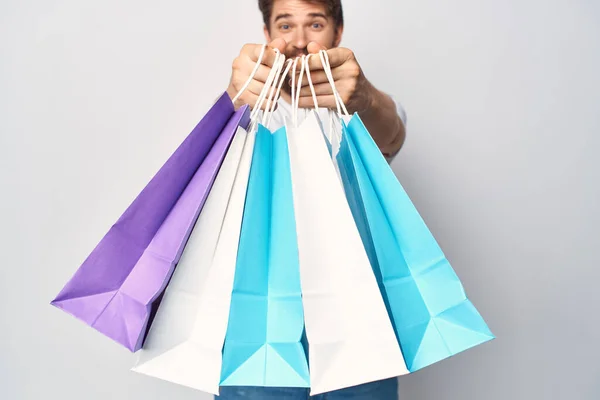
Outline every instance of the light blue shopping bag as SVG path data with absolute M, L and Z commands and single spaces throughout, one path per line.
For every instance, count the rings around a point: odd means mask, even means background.
M 357 114 L 347 124 L 342 122 L 342 140 L 337 159 L 346 195 L 375 273 L 408 368 L 413 372 L 485 342 L 492 340 L 494 336 L 477 310 L 467 298 L 463 286 L 431 233 Z
M 304 318 L 301 291 L 297 240 L 292 191 L 289 155 L 285 127 L 273 133 L 259 124 L 254 150 L 241 231 L 237 262 L 227 331 L 223 351 L 222 379 L 221 386 L 256 386 L 309 387 L 310 382 L 304 336 Z

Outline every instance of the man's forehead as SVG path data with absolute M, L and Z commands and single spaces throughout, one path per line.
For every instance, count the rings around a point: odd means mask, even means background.
M 275 0 L 273 4 L 272 15 L 272 19 L 275 21 L 284 18 L 312 18 L 319 17 L 328 18 L 326 5 L 321 2 L 317 2 L 298 0 Z

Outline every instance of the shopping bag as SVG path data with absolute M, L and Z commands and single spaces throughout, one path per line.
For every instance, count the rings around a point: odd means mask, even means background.
M 379 148 L 357 114 L 350 116 L 336 88 L 326 51 L 321 51 L 319 55 L 326 75 L 332 88 L 342 129 L 342 143 L 336 156 L 347 198 L 375 273 L 408 368 L 412 372 L 493 339 L 494 336 L 477 310 L 467 298 L 461 283 L 433 236 L 394 174 Z M 339 130 L 333 134 L 339 137 Z
M 229 307 L 233 283 L 237 250 L 254 143 L 254 132 L 249 134 L 239 126 L 205 204 L 183 252 L 181 259 L 165 292 L 143 347 L 138 353 L 138 359 L 134 371 L 210 393 L 218 394 L 221 368 L 222 351 L 229 312 Z
M 297 129 L 289 121 L 287 126 L 297 232 L 302 295 L 309 352 L 311 394 L 317 394 L 405 374 L 407 370 L 374 275 L 340 183 L 335 171 L 316 113 L 312 111 Z
M 467 298 L 462 284 L 436 241 L 358 115 L 354 113 L 347 127 L 343 123 L 343 135 L 338 159 L 346 193 L 364 244 L 367 249 L 408 368 L 412 372 L 493 339 L 494 336 L 477 310 Z
M 229 96 L 224 93 L 112 227 L 53 301 L 53 305 L 74 316 L 132 351 L 137 351 L 142 344 L 154 303 L 166 285 L 218 170 L 237 127 L 247 118 L 247 107 L 235 112 Z
M 223 350 L 222 386 L 255 386 L 308 387 L 310 383 L 305 347 L 303 342 L 304 320 L 298 260 L 298 253 L 289 159 L 285 127 L 272 134 L 264 125 L 259 125 L 256 140 L 243 219 L 227 333 Z

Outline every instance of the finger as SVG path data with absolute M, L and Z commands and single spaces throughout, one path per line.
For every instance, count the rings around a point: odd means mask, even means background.
M 312 71 L 310 72 L 312 84 L 330 83 L 325 72 L 321 70 L 322 71 Z M 348 74 L 346 74 L 343 70 L 338 68 L 338 69 L 332 71 L 334 81 L 337 81 L 346 78 Z M 300 86 L 308 86 L 308 79 L 305 73 Z
M 323 83 L 328 83 L 329 81 L 325 72 L 321 70 L 322 71 L 311 71 L 310 74 L 312 83 L 315 85 Z M 302 86 L 308 86 L 308 78 L 305 73 L 302 80 L 303 81 L 299 84 Z M 334 79 L 335 81 L 335 76 Z
M 317 102 L 319 107 L 332 108 L 336 108 L 335 97 L 332 95 L 325 95 L 321 96 L 317 96 Z M 300 96 L 298 103 L 298 108 L 314 108 L 314 102 L 312 96 Z
M 244 58 L 238 59 L 234 65 L 234 69 L 238 71 L 235 79 L 240 81 L 242 85 L 248 78 L 255 68 L 256 62 L 251 60 L 248 56 Z M 261 64 L 258 68 L 253 78 L 257 80 L 262 82 L 266 82 L 272 68 Z
M 324 46 L 318 43 L 313 41 L 314 42 L 310 42 L 307 47 L 307 50 L 309 54 L 315 54 L 319 52 L 321 50 L 326 50 L 328 49 Z
M 272 70 L 272 68 L 264 65 L 260 65 L 256 73 L 253 78 L 254 79 L 260 82 L 265 83 L 266 83 L 270 74 Z
M 265 105 L 271 98 L 271 106 L 272 106 L 277 90 L 277 86 L 273 85 L 267 86 L 261 82 L 258 82 L 258 85 L 254 86 L 253 90 L 253 94 L 260 95 L 263 91 L 264 90 L 265 91 L 263 96 Z M 264 109 L 264 105 L 262 108 Z
M 314 54 L 309 55 L 308 60 L 308 67 L 311 72 L 314 71 L 322 70 L 325 68 L 324 67 L 321 61 L 321 57 L 317 54 L 312 53 Z
M 343 67 L 343 65 L 349 61 L 354 60 L 354 56 L 352 52 L 346 49 L 340 53 L 334 53 L 333 61 L 330 53 L 331 51 L 340 49 L 333 49 L 328 51 L 330 67 L 333 72 L 336 68 Z M 322 63 L 320 55 L 313 55 L 309 57 L 308 66 L 310 71 L 317 71 L 324 70 L 324 67 Z
M 258 105 L 259 96 L 253 93 L 248 92 L 243 96 L 242 96 L 238 102 L 239 104 L 236 105 L 241 106 L 246 104 L 249 105 L 251 109 L 255 109 Z M 260 110 L 266 110 L 268 100 L 266 100 L 262 102 Z M 272 103 L 268 106 L 272 108 Z
M 322 83 L 320 84 L 314 85 L 314 90 L 317 96 L 329 95 L 333 95 L 333 91 L 331 85 L 328 83 Z M 307 97 L 312 95 L 311 88 L 308 86 L 301 88 L 300 92 L 300 96 L 303 97 Z
M 346 62 L 355 59 L 354 53 L 350 50 L 346 48 L 334 48 L 327 50 L 327 53 L 329 61 L 330 67 L 333 69 L 340 66 Z
M 238 99 L 236 103 L 236 107 L 240 107 L 244 105 L 248 105 L 251 107 L 249 108 L 254 108 L 257 101 L 259 97 L 255 94 L 248 91 L 245 91 L 243 95 Z
M 256 96 L 260 95 L 264 87 L 264 83 L 255 79 L 253 79 L 250 84 L 246 90 L 248 92 Z
M 269 47 L 268 46 L 263 57 L 261 64 L 268 67 L 273 67 L 275 63 L 277 56 L 277 54 L 273 48 Z
M 251 104 L 245 101 L 251 98 L 260 96 L 265 86 L 265 83 L 253 79 L 248 86 L 245 91 L 241 94 L 240 99 L 246 104 Z M 267 96 L 270 92 L 272 88 L 270 86 Z
M 267 46 L 264 51 L 262 59 L 261 64 L 269 67 L 273 67 L 276 57 L 276 53 L 274 49 L 268 46 Z M 254 47 L 251 51 L 247 53 L 248 57 L 253 64 L 253 65 L 257 63 L 260 56 L 262 50 L 262 46 L 257 46 L 259 47 Z
M 259 57 L 261 52 L 264 45 L 260 44 L 257 44 L 249 43 L 243 46 L 240 52 L 240 56 L 245 56 L 251 59 L 253 61 L 252 62 L 256 63 Z M 265 53 L 266 51 L 268 49 L 265 49 Z M 264 53 L 263 56 L 264 58 Z
M 287 46 L 287 42 L 282 38 L 277 38 L 269 43 L 268 46 L 274 49 L 278 49 L 280 53 L 284 54 Z
M 261 63 L 262 64 L 271 67 L 273 66 L 277 55 L 275 48 L 282 54 L 284 53 L 286 48 L 287 44 L 283 38 L 278 38 L 269 43 L 264 51 L 263 57 Z M 254 63 L 258 61 L 260 54 L 262 50 L 262 45 L 259 45 L 252 49 L 251 58 Z

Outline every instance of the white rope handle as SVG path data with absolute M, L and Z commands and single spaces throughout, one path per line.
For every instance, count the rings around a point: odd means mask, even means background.
M 310 73 L 309 63 L 310 57 L 314 54 L 308 54 L 304 60 L 305 64 L 306 64 L 305 68 L 309 85 L 315 108 L 317 112 L 319 107 L 316 94 L 312 81 Z
M 346 116 L 350 116 L 346 107 L 335 85 L 335 80 L 334 80 L 329 60 L 328 53 L 324 50 L 320 50 L 319 53 L 324 69 L 325 73 L 332 88 L 338 112 L 341 116 L 340 106 Z
M 295 115 L 296 100 L 295 91 L 295 85 L 296 79 L 295 81 L 297 65 L 300 59 L 297 56 L 294 60 L 292 69 L 291 90 L 291 95 L 292 117 L 292 121 L 295 121 L 294 117 Z
M 307 57 L 303 55 L 301 59 L 301 68 L 298 80 L 297 88 L 296 89 L 296 93 L 292 93 L 292 94 L 295 98 L 295 106 L 293 110 L 293 114 L 294 126 L 296 126 L 297 128 L 298 122 L 297 123 L 298 108 L 301 85 L 304 73 L 305 67 L 305 57 Z
M 231 102 L 235 104 L 236 102 L 243 93 L 248 87 L 252 81 L 258 70 L 261 64 L 266 48 L 267 44 L 263 44 L 259 57 L 252 72 L 243 86 L 238 92 Z
M 338 98 L 339 94 L 336 93 L 337 91 L 335 87 L 335 82 L 332 75 L 331 69 L 328 62 L 324 57 L 323 53 L 328 54 L 324 50 L 320 50 L 319 54 L 324 70 L 324 71 L 332 89 L 337 110 L 338 116 L 341 117 L 342 113 L 339 99 Z M 333 112 L 334 111 L 330 110 L 330 117 Z
M 276 72 L 276 68 L 271 68 L 269 74 L 265 83 L 264 84 L 260 94 L 250 115 L 250 124 L 248 130 L 248 132 L 254 131 L 258 123 L 258 116 L 264 102 L 266 95 L 268 92 L 273 81 L 274 76 Z M 274 49 L 276 53 L 275 60 L 273 65 L 276 66 L 280 56 L 280 52 L 276 49 Z
M 299 76 L 297 89 L 295 93 L 292 89 L 292 97 L 296 99 L 293 103 L 293 116 L 294 124 L 297 128 L 298 123 L 297 118 L 299 106 L 299 100 L 302 87 L 301 85 L 303 80 L 304 72 L 306 71 L 308 81 L 311 93 L 315 108 L 318 112 L 318 103 L 316 94 L 312 80 L 310 75 L 310 71 L 308 63 L 309 59 L 312 54 L 307 55 L 303 55 L 301 59 L 301 71 Z
M 263 115 L 263 124 L 265 124 L 267 116 L 272 105 L 276 104 L 276 91 L 281 73 L 285 64 L 285 56 L 282 54 L 276 66 L 275 65 L 276 71 L 275 76 L 270 90 L 267 103 L 265 107 L 265 111 Z
M 342 108 L 345 115 L 349 116 L 347 109 L 335 85 L 335 80 L 333 76 L 329 60 L 328 54 L 325 50 L 321 50 L 319 54 L 327 78 L 332 88 L 333 93 L 336 104 L 337 112 L 337 116 L 333 110 L 329 110 L 329 122 L 330 134 L 333 141 L 334 136 L 338 143 L 342 141 L 341 132 L 337 132 L 334 128 L 334 118 L 341 119 L 342 115 Z
M 279 51 L 276 49 L 274 49 L 276 53 L 275 59 L 266 81 L 264 84 L 251 115 L 251 118 L 256 118 L 258 114 L 261 110 L 268 93 L 271 88 L 271 86 L 277 72 L 277 68 L 280 55 Z
M 251 119 L 255 119 L 260 111 L 264 103 L 267 94 L 271 88 L 274 79 L 277 72 L 277 68 L 271 68 L 270 72 L 264 85 L 260 95 L 251 114 Z M 276 53 L 275 60 L 273 66 L 278 66 L 279 59 L 281 54 L 278 49 L 274 49 Z
M 293 64 L 293 60 L 289 59 L 286 63 L 287 65 L 279 81 L 272 106 L 270 110 L 264 115 L 268 116 L 265 127 L 269 127 L 271 120 L 276 107 L 283 84 Z M 264 119 L 263 122 L 264 125 Z M 283 66 L 283 61 L 282 64 Z

